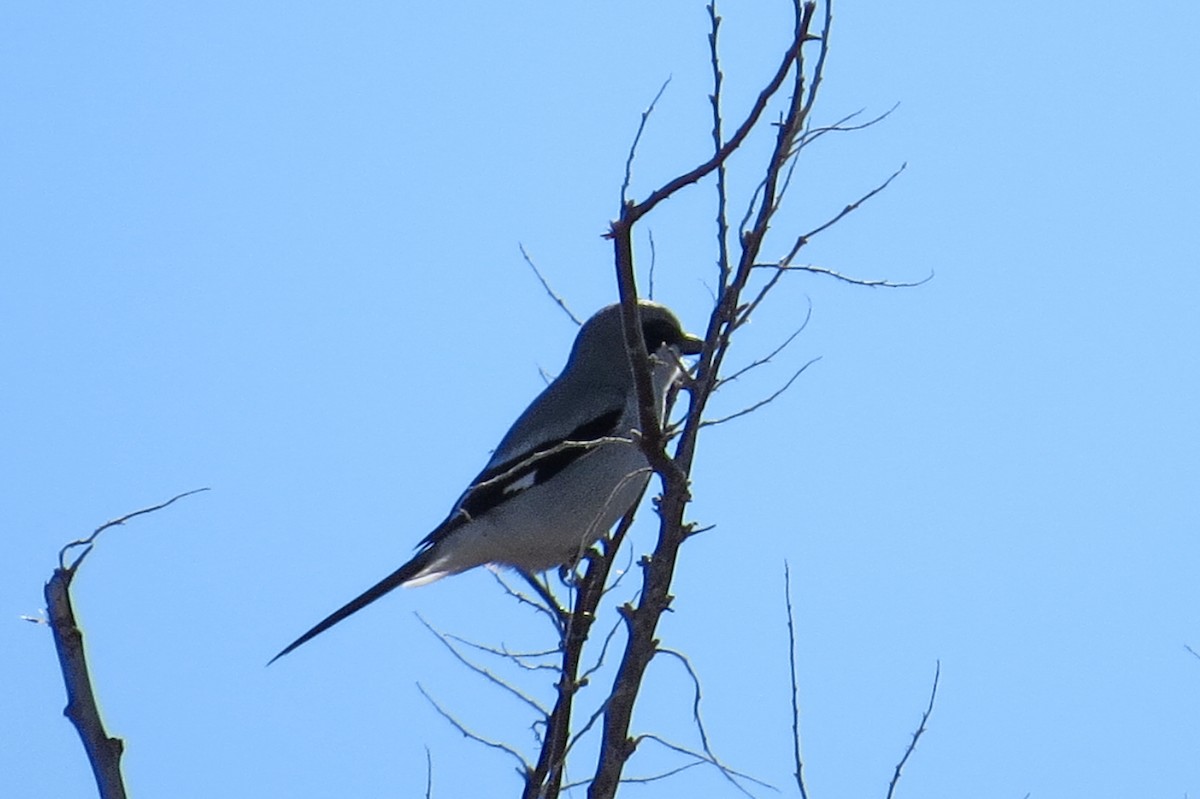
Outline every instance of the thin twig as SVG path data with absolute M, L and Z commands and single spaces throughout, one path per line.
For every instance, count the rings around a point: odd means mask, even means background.
M 931 269 L 930 274 L 920 280 L 911 282 L 900 282 L 881 279 L 867 279 L 848 276 L 829 268 L 813 264 L 792 264 L 784 266 L 779 264 L 755 264 L 753 268 L 757 269 L 776 270 L 780 272 L 809 272 L 829 276 L 841 281 L 855 285 L 874 288 L 904 288 L 921 286 L 933 279 L 934 273 Z
M 425 746 L 426 760 L 426 765 L 427 775 L 425 795 L 426 799 L 432 799 L 432 758 L 430 749 L 428 745 Z
M 788 626 L 790 677 L 791 681 L 791 706 L 793 729 L 793 751 L 795 767 L 794 774 L 802 799 L 809 799 L 804 774 L 801 741 L 799 694 L 796 655 L 797 646 L 791 593 L 789 565 L 785 559 L 784 565 L 785 587 L 785 596 Z
M 801 325 L 779 345 L 767 355 L 755 360 L 726 377 L 720 378 L 717 383 L 718 387 L 727 383 L 734 381 L 754 369 L 769 363 L 795 340 L 801 332 L 805 330 L 811 318 L 812 312 L 812 306 L 810 301 L 805 318 Z
M 853 125 L 844 124 L 864 113 L 862 109 L 851 113 L 828 125 L 816 127 L 810 127 L 806 118 L 804 128 L 799 134 L 789 155 L 789 166 L 787 175 L 779 192 L 779 204 L 787 192 L 798 164 L 802 151 L 813 144 L 823 136 L 833 132 L 847 132 L 860 131 L 873 126 L 883 121 L 895 111 L 899 102 L 887 111 L 868 121 Z
M 564 300 L 557 292 L 555 292 L 534 262 L 522 244 L 518 243 L 520 251 L 525 261 L 532 270 L 544 289 L 551 298 L 577 326 L 582 325 L 582 321 L 569 309 Z
M 787 256 L 780 261 L 781 264 L 790 264 L 800 249 L 814 237 L 836 224 L 863 204 L 884 190 L 901 174 L 905 171 L 908 164 L 904 163 L 883 182 L 843 208 L 840 212 L 822 224 L 797 238 L 797 239 Z
M 539 671 L 544 670 L 557 671 L 557 666 L 548 663 L 526 662 L 558 655 L 561 652 L 559 648 L 530 652 L 513 652 L 503 645 L 497 647 L 475 642 L 454 634 L 444 633 L 445 637 L 462 645 L 509 661 L 521 668 L 528 671 Z
M 802 46 L 807 39 L 806 34 L 795 37 L 780 62 L 775 74 L 760 93 L 746 117 L 730 139 L 707 161 L 691 170 L 674 178 L 653 192 L 630 210 L 630 225 L 680 189 L 701 179 L 725 162 L 732 153 L 737 150 L 758 122 L 769 101 L 779 89 L 797 59 Z M 622 198 L 624 205 L 624 192 Z
M 550 609 L 557 618 L 560 631 L 565 629 L 569 612 L 562 605 L 552 591 L 547 583 L 541 581 L 537 576 L 522 569 L 517 569 L 520 575 Z
M 420 683 L 416 683 L 418 690 L 440 715 L 445 719 L 459 732 L 465 737 L 487 746 L 507 753 L 516 759 L 520 766 L 519 773 L 523 775 L 527 774 L 530 768 L 520 753 L 514 748 L 501 742 L 490 740 L 470 730 L 444 709 L 439 704 L 423 687 Z
M 544 708 L 534 699 L 485 668 L 468 660 L 450 641 L 446 635 L 434 627 L 419 613 L 414 613 L 423 626 L 436 637 L 451 653 L 457 660 L 469 669 L 501 688 L 542 715 L 548 717 L 549 711 Z
M 609 631 L 606 635 L 601 647 L 601 650 L 593 665 L 580 674 L 580 683 L 586 682 L 589 678 L 603 667 L 609 647 L 616 634 L 621 627 L 620 621 L 617 621 L 611 626 Z
M 627 197 L 632 175 L 632 166 L 639 143 L 649 118 L 653 112 L 657 103 L 672 80 L 669 76 L 663 83 L 649 105 L 642 113 L 638 128 L 629 150 L 625 166 L 625 173 L 620 195 L 622 208 L 629 202 Z
M 727 416 L 709 420 L 705 420 L 700 424 L 705 427 L 720 425 L 751 413 L 772 402 L 788 390 L 798 377 L 814 363 L 822 359 L 819 356 L 810 360 L 795 372 L 784 385 L 767 397 L 741 410 Z
M 570 752 L 579 740 L 583 738 L 603 715 L 607 708 L 608 704 L 607 700 L 601 703 L 589 717 L 588 721 L 575 733 L 571 737 L 568 743 L 564 754 Z
M 127 521 L 136 517 L 166 508 L 180 499 L 198 493 L 210 490 L 208 487 L 204 487 L 179 494 L 160 504 L 135 511 L 101 525 L 88 537 L 70 542 L 61 548 L 59 554 L 59 567 L 74 572 L 91 550 L 94 543 L 100 534 L 112 527 L 122 525 Z M 65 560 L 68 550 L 79 546 L 87 547 L 68 567 Z
M 700 713 L 700 707 L 702 696 L 699 678 L 689 659 L 682 653 L 676 650 L 662 647 L 658 647 L 656 652 L 674 657 L 682 664 L 691 679 L 693 686 L 693 718 L 699 734 L 704 752 L 710 762 L 719 765 L 722 775 L 741 792 L 748 796 L 753 796 L 732 777 L 733 772 L 725 767 L 716 756 L 711 747 L 706 729 Z
M 550 608 L 534 600 L 510 586 L 499 571 L 489 570 L 493 577 L 502 587 L 508 595 L 522 604 L 528 605 L 546 616 L 554 626 L 557 632 L 561 635 L 561 621 Z
M 646 740 L 653 741 L 666 748 L 679 753 L 693 757 L 718 769 L 727 777 L 733 776 L 747 781 L 768 789 L 776 789 L 773 785 L 750 775 L 733 769 L 713 759 L 704 753 L 669 741 L 658 735 L 649 733 L 637 736 L 636 743 Z M 743 793 L 749 796 L 753 796 L 743 787 L 731 780 Z
M 886 799 L 892 799 L 901 775 L 902 769 L 915 749 L 919 740 L 926 730 L 926 725 L 934 707 L 940 676 L 940 659 L 936 665 L 935 674 L 928 705 L 922 716 L 919 728 L 912 734 L 912 739 L 900 760 L 897 764 L 887 792 Z
M 830 41 L 830 33 L 832 25 L 832 0 L 825 0 L 825 11 L 822 32 L 819 38 L 821 43 L 819 49 L 818 58 L 814 68 L 803 110 L 806 118 L 815 104 L 820 86 L 822 82 Z
M 845 116 L 831 124 L 807 128 L 800 137 L 797 149 L 804 149 L 826 134 L 832 133 L 861 131 L 869 128 L 885 120 L 897 110 L 900 104 L 898 102 L 886 111 L 867 121 L 850 125 L 846 123 L 862 114 L 866 109 L 861 109 Z
M 695 760 L 691 762 L 658 774 L 651 775 L 644 777 L 624 777 L 618 782 L 621 784 L 646 784 L 662 780 L 699 766 L 705 765 L 702 760 Z M 587 781 L 578 781 L 564 784 L 563 788 L 568 790 L 588 784 Z
M 77 623 L 70 592 L 71 583 L 84 559 L 92 550 L 99 535 L 111 527 L 121 525 L 133 518 L 163 509 L 182 498 L 208 489 L 202 488 L 177 495 L 165 502 L 135 511 L 101 525 L 89 536 L 65 545 L 58 553 L 59 566 L 54 571 L 44 590 L 48 622 L 54 642 L 67 696 L 64 714 L 75 728 L 87 755 L 101 799 L 126 799 L 126 790 L 121 772 L 121 760 L 124 750 L 123 740 L 109 735 L 101 718 L 86 656 L 83 633 Z M 67 551 L 80 546 L 85 548 L 68 566 Z
M 707 7 L 710 16 L 711 28 L 709 39 L 710 52 L 713 80 L 713 90 L 710 96 L 713 115 L 713 125 L 712 132 L 714 147 L 714 154 L 719 154 L 723 146 L 723 121 L 721 111 L 721 103 L 723 83 L 723 75 L 720 65 L 718 42 L 718 36 L 721 18 L 716 11 L 716 1 L 712 0 Z M 717 199 L 716 225 L 717 229 L 719 290 L 723 292 L 728 284 L 730 268 L 729 263 L 728 220 L 727 210 L 728 202 L 726 165 L 723 160 L 717 167 L 716 189 Z

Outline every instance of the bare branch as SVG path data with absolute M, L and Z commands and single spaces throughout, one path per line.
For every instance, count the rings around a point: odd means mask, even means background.
M 808 308 L 804 322 L 778 346 L 765 356 L 755 360 L 724 378 L 720 378 L 717 382 L 717 387 L 736 380 L 752 370 L 769 363 L 795 340 L 801 332 L 805 330 L 811 318 L 812 312 L 812 306 L 810 302 Z
M 898 109 L 900 104 L 898 102 L 886 111 L 867 121 L 850 125 L 846 123 L 862 114 L 866 109 L 861 109 L 845 116 L 831 124 L 827 125 L 807 128 L 803 133 L 798 143 L 798 149 L 803 149 L 828 133 L 861 131 L 869 128 L 885 120 Z
M 1200 653 L 1199 653 L 1189 645 L 1185 644 L 1184 647 L 1186 650 L 1198 659 L 1200 659 Z
M 912 738 L 901 759 L 897 764 L 887 792 L 886 799 L 892 799 L 901 775 L 902 769 L 915 749 L 920 738 L 926 730 L 926 725 L 934 707 L 940 676 L 940 659 L 936 665 L 935 674 L 928 705 L 922 716 L 918 729 L 914 732 Z
M 733 136 L 706 163 L 664 184 L 639 204 L 622 206 L 618 219 L 610 225 L 625 341 L 631 355 L 645 455 L 664 485 L 659 507 L 659 540 L 652 557 L 643 560 L 643 586 L 637 606 L 623 606 L 629 634 L 604 715 L 599 760 L 588 792 L 591 799 L 611 799 L 616 793 L 624 766 L 638 745 L 629 735 L 632 713 L 647 667 L 654 654 L 657 623 L 672 601 L 670 588 L 680 546 L 689 534 L 683 518 L 690 499 L 687 479 L 704 408 L 729 340 L 730 325 L 737 311 L 737 298 L 748 279 L 770 216 L 763 216 L 763 207 L 751 241 L 743 237 L 743 251 L 734 279 L 719 294 L 718 307 L 711 316 L 694 388 L 689 391 L 688 421 L 671 458 L 664 450 L 665 438 L 657 418 L 637 303 L 632 240 L 633 225 L 663 200 L 717 168 L 744 140 L 792 69 L 803 68 L 798 59 L 816 6 L 812 0 L 796 1 L 793 35 L 787 55 L 769 84 L 762 91 L 749 116 Z M 781 131 L 769 168 L 772 192 L 781 162 L 777 152 L 794 138 L 794 129 Z M 785 124 L 799 129 L 794 101 Z M 765 191 L 763 206 L 769 209 L 772 200 Z
M 798 238 L 786 257 L 779 262 L 784 265 L 790 264 L 800 249 L 817 235 L 836 224 L 863 204 L 887 188 L 906 168 L 907 164 L 905 163 L 888 177 L 885 181 L 843 208 L 838 214 L 812 230 Z
M 602 644 L 600 652 L 593 665 L 582 673 L 580 677 L 581 682 L 588 680 L 595 673 L 602 668 L 610 645 L 617 632 L 621 627 L 619 619 L 610 628 Z
M 620 197 L 622 208 L 629 202 L 627 197 L 632 175 L 632 166 L 640 139 L 643 134 L 646 124 L 656 105 L 671 81 L 669 76 L 663 83 L 650 104 L 642 113 L 638 128 L 629 150 L 625 166 L 624 180 L 622 184 Z
M 904 288 L 921 286 L 933 279 L 935 273 L 931 270 L 930 274 L 920 280 L 912 282 L 899 282 L 882 279 L 865 279 L 848 276 L 829 268 L 813 264 L 791 264 L 786 266 L 778 264 L 755 264 L 753 268 L 775 270 L 779 272 L 808 272 L 829 276 L 841 281 L 855 285 L 867 287 Z
M 660 773 L 641 777 L 624 777 L 620 780 L 621 784 L 648 784 L 666 779 L 696 767 L 704 765 L 704 760 L 697 760 Z
M 808 792 L 804 776 L 801 743 L 799 695 L 796 655 L 797 646 L 790 583 L 790 570 L 786 559 L 784 564 L 785 588 L 785 596 L 788 626 L 790 678 L 791 682 L 791 707 L 793 727 L 793 751 L 795 767 L 794 774 L 802 799 L 808 799 Z
M 810 366 L 821 359 L 819 356 L 810 360 L 794 373 L 783 386 L 767 397 L 735 413 L 716 419 L 703 421 L 700 426 L 707 427 L 714 426 L 728 422 L 751 413 L 772 402 L 788 390 L 798 377 Z
M 608 703 L 606 699 L 590 716 L 588 720 L 571 738 L 565 752 L 569 752 L 587 733 L 603 715 L 607 709 Z
M 780 191 L 777 206 L 781 204 L 783 199 L 789 188 L 802 151 L 828 133 L 837 132 L 848 132 L 864 130 L 881 122 L 893 113 L 900 106 L 898 102 L 889 110 L 866 122 L 853 125 L 844 124 L 864 113 L 861 109 L 845 116 L 830 125 L 815 127 L 807 127 L 807 118 L 805 129 L 800 132 L 789 155 L 789 168 Z
M 498 647 L 490 646 L 469 640 L 457 635 L 447 633 L 443 633 L 446 638 L 462 645 L 506 660 L 527 671 L 557 671 L 558 667 L 552 664 L 536 662 L 537 660 L 559 655 L 562 650 L 559 648 L 529 652 L 513 652 L 503 645 Z M 525 661 L 535 661 L 530 663 Z
M 734 777 L 742 779 L 764 788 L 775 789 L 773 785 L 745 773 L 732 769 L 701 752 L 674 743 L 654 734 L 648 733 L 637 736 L 636 744 L 646 740 L 653 741 L 670 750 L 693 757 L 702 762 L 713 766 L 723 773 L 745 795 L 753 797 L 745 788 L 732 779 Z
M 693 685 L 693 718 L 700 736 L 704 753 L 708 762 L 718 766 L 723 776 L 741 792 L 748 796 L 753 796 L 735 780 L 733 776 L 734 772 L 722 764 L 713 751 L 700 712 L 700 705 L 702 697 L 700 682 L 697 674 L 689 659 L 679 651 L 667 648 L 659 647 L 657 652 L 676 658 L 683 666 L 688 673 Z
M 68 543 L 58 553 L 59 564 L 44 589 L 49 624 L 56 649 L 67 695 L 67 704 L 63 713 L 76 729 L 89 760 L 101 799 L 125 799 L 126 792 L 121 771 L 121 759 L 124 749 L 124 741 L 108 734 L 101 718 L 86 658 L 83 634 L 77 623 L 70 594 L 71 583 L 83 561 L 93 548 L 99 535 L 109 528 L 120 525 L 133 518 L 163 509 L 182 498 L 208 489 L 202 488 L 177 495 L 162 503 L 135 511 L 101 525 L 90 536 Z M 81 546 L 85 549 L 67 566 L 67 551 Z
M 194 494 L 210 490 L 208 487 L 204 487 L 179 494 L 160 504 L 135 511 L 101 525 L 88 537 L 70 542 L 59 551 L 59 567 L 74 572 L 91 550 L 94 543 L 100 534 L 112 527 L 122 525 L 130 519 L 166 508 L 178 500 Z M 80 546 L 86 547 L 84 551 L 68 566 L 65 561 L 68 550 Z
M 713 80 L 713 90 L 710 96 L 713 115 L 713 124 L 712 133 L 714 145 L 714 154 L 719 154 L 723 147 L 723 120 L 721 110 L 723 75 L 720 65 L 718 45 L 718 36 L 721 18 L 716 11 L 716 0 L 712 0 L 707 7 L 710 16 L 711 30 L 709 37 L 710 52 Z M 722 292 L 728 284 L 730 271 L 728 232 L 729 228 L 727 210 L 728 203 L 726 166 L 723 159 L 718 165 L 716 183 L 717 202 L 716 223 L 717 228 L 718 262 L 719 285 Z
M 45 587 L 45 595 L 51 628 L 67 693 L 67 703 L 63 713 L 74 725 L 83 745 L 102 799 L 125 799 L 126 795 L 121 769 L 121 759 L 124 749 L 124 740 L 108 735 L 100 715 L 85 655 L 83 635 L 76 622 L 69 591 L 73 571 L 87 554 L 86 550 L 70 569 L 61 567 L 55 570 L 52 577 Z
M 576 739 L 571 739 L 571 725 L 575 694 L 587 682 L 590 672 L 578 677 L 583 657 L 583 648 L 588 640 L 597 609 L 605 594 L 605 588 L 612 565 L 633 522 L 644 491 L 644 487 L 631 509 L 622 519 L 611 536 L 601 539 L 600 553 L 587 556 L 587 570 L 577 584 L 573 606 L 560 639 L 562 656 L 555 706 L 548 719 L 536 768 L 526 774 L 525 799 L 554 799 L 561 791 L 567 754 Z M 614 630 L 606 640 L 600 656 L 602 662 Z M 594 719 L 578 735 L 587 731 Z
M 607 596 L 611 592 L 618 588 L 632 569 L 634 557 L 633 549 L 627 549 L 626 554 L 626 559 L 623 568 L 617 570 L 616 576 L 611 583 L 606 586 L 603 591 L 603 596 Z M 605 557 L 609 556 L 606 550 Z M 611 542 L 608 543 L 611 547 Z
M 832 0 L 826 0 L 823 27 L 819 38 L 821 43 L 819 49 L 818 57 L 809 86 L 808 95 L 804 102 L 803 110 L 806 118 L 815 104 L 821 83 L 823 79 L 824 70 L 829 49 L 830 35 L 832 24 Z
M 777 92 L 796 61 L 802 46 L 808 40 L 806 24 L 803 33 L 795 37 L 781 60 L 776 72 L 767 85 L 760 93 L 747 116 L 731 138 L 707 161 L 688 172 L 678 176 L 650 194 L 645 200 L 630 209 L 630 224 L 648 213 L 656 206 L 680 189 L 701 179 L 725 162 L 730 155 L 741 145 L 750 132 L 757 124 L 770 99 Z M 622 198 L 624 205 L 625 199 L 623 191 Z
M 423 687 L 420 683 L 416 683 L 418 690 L 440 715 L 465 737 L 484 745 L 507 753 L 517 760 L 520 766 L 519 773 L 524 777 L 531 769 L 522 756 L 515 748 L 501 742 L 490 740 L 470 730 L 444 709 L 439 704 Z
M 646 784 L 666 779 L 670 777 L 699 766 L 704 765 L 703 760 L 694 760 L 694 761 L 658 774 L 651 775 L 644 777 L 624 777 L 620 780 L 620 784 Z M 568 783 L 563 786 L 566 790 L 582 786 L 588 783 L 585 781 L 580 781 L 576 782 Z
M 522 244 L 518 243 L 520 251 L 525 261 L 532 270 L 544 289 L 550 297 L 577 326 L 582 325 L 582 321 L 570 310 L 561 296 L 555 292 L 534 262 Z
M 546 616 L 555 627 L 556 631 L 561 635 L 561 621 L 549 607 L 534 600 L 513 588 L 506 582 L 503 575 L 497 570 L 490 570 L 493 577 L 502 587 L 507 594 L 522 604 L 528 605 Z
M 425 747 L 427 776 L 425 795 L 426 799 L 432 799 L 432 759 L 431 752 L 427 744 Z
M 469 669 L 501 688 L 545 717 L 549 715 L 549 711 L 542 707 L 537 701 L 484 667 L 470 661 L 450 642 L 449 637 L 434 627 L 419 614 L 414 613 L 423 626 L 437 638 L 457 660 Z
M 517 571 L 522 577 L 534 590 L 557 618 L 560 632 L 565 629 L 569 612 L 564 608 L 547 583 L 543 582 L 537 575 L 518 569 Z

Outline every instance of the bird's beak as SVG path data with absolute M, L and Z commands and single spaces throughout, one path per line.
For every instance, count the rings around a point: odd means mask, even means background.
M 680 346 L 680 352 L 684 355 L 697 355 L 701 353 L 704 345 L 704 340 L 689 334 L 685 333 Z

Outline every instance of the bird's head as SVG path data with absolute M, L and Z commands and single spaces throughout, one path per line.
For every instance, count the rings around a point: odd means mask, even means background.
M 588 378 L 613 379 L 625 382 L 629 379 L 629 359 L 626 351 L 620 304 L 613 304 L 601 309 L 583 324 L 577 335 L 566 370 Z M 647 300 L 639 300 L 642 333 L 647 352 L 652 355 L 664 356 L 663 347 L 671 348 L 676 356 L 700 354 L 703 344 L 703 340 L 684 331 L 678 317 L 666 306 Z

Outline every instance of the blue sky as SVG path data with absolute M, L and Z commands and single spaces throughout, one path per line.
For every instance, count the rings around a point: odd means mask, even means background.
M 544 623 L 503 597 L 486 571 L 395 594 L 270 668 L 264 661 L 301 631 L 399 564 L 444 513 L 516 415 L 564 361 L 575 328 L 545 296 L 520 257 L 521 243 L 581 316 L 616 297 L 604 229 L 615 210 L 625 155 L 643 107 L 672 78 L 640 146 L 635 196 L 705 158 L 709 146 L 707 20 L 700 2 L 484 4 L 128 4 L 100 7 L 8 2 L 0 11 L 0 353 L 5 557 L 0 562 L 0 795 L 91 796 L 91 777 L 69 724 L 48 630 L 18 620 L 38 611 L 58 547 L 108 519 L 203 485 L 213 490 L 109 533 L 77 579 L 75 594 L 109 728 L 128 741 L 124 772 L 136 796 L 420 796 L 430 747 L 436 796 L 513 794 L 512 761 L 461 739 L 419 696 L 417 681 L 478 731 L 529 750 L 529 712 L 460 668 L 413 614 L 456 634 L 529 649 L 553 643 Z M 1010 4 L 841 4 L 818 122 L 900 106 L 884 124 L 814 146 L 777 228 L 779 248 L 908 162 L 894 186 L 809 247 L 806 260 L 866 278 L 935 279 L 917 289 L 871 290 L 795 274 L 747 329 L 736 355 L 746 362 L 776 346 L 812 308 L 811 323 L 778 363 L 718 394 L 713 412 L 731 412 L 772 391 L 805 361 L 821 356 L 788 394 L 752 417 L 707 431 L 694 476 L 693 519 L 716 527 L 685 548 L 663 644 L 688 652 L 704 683 L 704 713 L 716 751 L 733 766 L 792 792 L 782 563 L 792 565 L 808 776 L 813 795 L 881 795 L 925 703 L 936 660 L 943 664 L 939 702 L 899 795 L 1176 796 L 1200 793 L 1200 658 L 1200 525 L 1199 322 L 1196 8 L 1183 3 L 1097 4 L 1065 0 L 1024 16 Z M 656 297 L 702 328 L 713 278 L 711 185 L 686 191 L 653 218 Z M 777 3 L 723 7 L 729 118 L 737 118 L 785 45 L 787 6 Z M 693 744 L 690 685 L 676 663 L 655 662 L 634 728 Z M 716 774 L 699 768 L 638 794 L 736 795 Z M 762 151 L 758 141 L 731 162 L 744 197 Z M 648 774 L 673 761 L 647 746 L 629 772 Z M 632 538 L 638 554 L 654 539 L 648 512 Z

